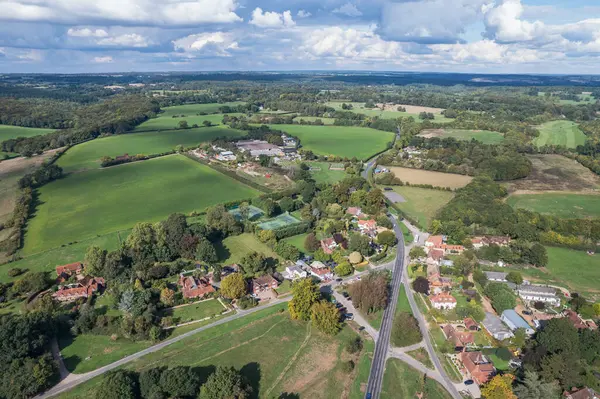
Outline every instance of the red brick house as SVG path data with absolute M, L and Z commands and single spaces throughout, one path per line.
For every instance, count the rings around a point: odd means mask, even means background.
M 334 238 L 327 238 L 320 241 L 321 247 L 326 254 L 332 254 L 335 249 L 336 247 L 337 249 L 337 244 Z
M 188 299 L 195 298 L 202 298 L 216 291 L 214 288 L 206 278 L 197 278 L 193 276 L 183 277 L 185 276 L 180 276 L 178 283 L 183 293 L 184 298 Z
M 259 277 L 253 278 L 250 285 L 251 292 L 255 295 L 259 295 L 264 292 L 267 292 L 271 290 L 277 289 L 279 285 L 278 281 L 270 275 L 264 275 Z
M 457 331 L 452 325 L 448 324 L 442 327 L 442 329 L 447 339 L 452 342 L 457 352 L 464 351 L 467 346 L 474 343 L 474 335 L 470 332 L 463 332 Z
M 81 275 L 83 268 L 83 264 L 80 262 L 75 262 L 73 263 L 64 265 L 56 267 L 56 271 L 59 282 L 63 282 L 70 278 L 73 274 L 77 275 Z
M 460 357 L 461 361 L 473 380 L 478 384 L 481 385 L 489 381 L 495 373 L 495 368 L 492 362 L 480 351 L 474 352 L 461 352 Z
M 75 284 L 64 286 L 60 286 L 56 292 L 52 294 L 52 297 L 58 301 L 63 302 L 68 302 L 76 300 L 80 298 L 88 298 L 95 292 L 101 290 L 105 285 L 105 279 L 98 277 L 85 277 Z

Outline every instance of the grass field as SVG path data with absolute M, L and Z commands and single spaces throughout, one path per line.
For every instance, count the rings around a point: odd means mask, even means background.
M 243 257 L 253 252 L 258 252 L 275 259 L 279 259 L 277 254 L 265 244 L 259 241 L 254 234 L 249 233 L 245 233 L 240 235 L 227 237 L 221 243 L 216 245 L 217 252 L 220 262 L 225 265 L 229 265 L 235 263 L 240 263 Z
M 344 343 L 357 335 L 347 327 L 334 337 L 326 337 L 311 328 L 308 323 L 291 321 L 286 312 L 280 312 L 286 305 L 280 305 L 210 329 L 171 345 L 125 366 L 126 368 L 138 371 L 161 366 L 173 367 L 181 365 L 196 367 L 200 369 L 221 365 L 237 367 L 251 382 L 255 397 L 262 398 L 278 397 L 282 392 L 291 392 L 302 397 L 327 398 L 341 397 L 352 382 L 352 374 L 341 372 L 341 362 L 349 356 L 343 352 Z M 72 398 L 93 397 L 95 388 L 102 383 L 102 376 L 91 380 L 60 396 L 62 398 Z
M 75 146 L 70 149 L 59 159 L 58 163 L 66 172 L 79 171 L 87 169 L 100 168 L 100 159 L 104 156 L 114 157 L 126 154 L 132 155 L 141 154 L 148 155 L 166 152 L 174 150 L 177 145 L 188 147 L 195 146 L 203 142 L 210 142 L 216 138 L 224 136 L 231 137 L 242 137 L 245 133 L 239 130 L 217 127 L 201 127 L 201 128 L 139 133 L 133 133 L 113 136 L 89 141 Z
M 425 110 L 429 107 L 405 106 L 408 112 L 400 112 L 396 110 L 383 110 L 376 108 L 369 109 L 364 107 L 364 103 L 356 102 L 344 102 L 347 104 L 352 104 L 353 108 L 351 112 L 362 114 L 372 117 L 378 117 L 384 119 L 395 119 L 401 117 L 413 117 L 415 120 L 420 121 L 419 116 L 419 112 L 421 109 Z M 435 109 L 433 122 L 440 123 L 448 123 L 454 120 L 453 119 L 447 118 L 440 113 L 443 109 Z M 336 110 L 343 111 L 342 108 L 343 101 L 326 102 L 326 105 L 335 108 Z
M 549 272 L 550 278 L 558 283 L 562 283 L 567 285 L 573 290 L 577 292 L 590 292 L 600 294 L 600 287 L 598 283 L 600 280 L 600 254 L 590 256 L 584 251 L 579 251 L 563 248 L 547 247 L 549 261 L 545 269 Z
M 343 170 L 334 170 L 330 169 L 330 163 L 326 162 L 311 162 L 307 164 L 314 168 L 320 168 L 320 170 L 312 170 L 311 173 L 312 177 L 315 179 L 316 183 L 323 183 L 332 184 L 342 180 L 347 176 L 346 172 Z
M 28 223 L 23 254 L 28 255 L 72 242 L 111 232 L 130 228 L 137 222 L 144 221 L 153 222 L 161 220 L 175 212 L 189 213 L 194 210 L 198 211 L 219 203 L 256 196 L 258 192 L 210 168 L 180 155 L 172 155 L 141 162 L 123 165 L 102 170 L 91 170 L 84 173 L 77 173 L 43 186 L 39 191 L 39 205 L 35 211 L 35 215 Z
M 17 126 L 7 125 L 0 125 L 0 142 L 19 137 L 30 137 L 47 134 L 55 131 L 58 129 L 53 129 L 33 128 Z
M 473 177 L 469 176 L 418 169 L 390 166 L 389 168 L 401 181 L 413 184 L 420 184 L 431 185 L 437 187 L 447 187 L 453 189 L 462 188 L 472 181 Z
M 427 228 L 435 216 L 438 210 L 448 203 L 454 196 L 452 192 L 437 190 L 405 186 L 393 186 L 394 191 L 403 196 L 406 202 L 399 202 L 395 204 L 398 208 L 417 221 L 422 227 Z
M 470 141 L 472 138 L 485 144 L 498 144 L 504 141 L 504 137 L 501 133 L 493 131 L 485 130 L 450 129 L 427 129 L 422 131 L 419 135 L 428 138 L 436 137 L 443 138 L 451 137 L 456 139 Z
M 309 122 L 313 122 L 319 119 L 326 125 L 333 125 L 335 120 L 335 118 L 318 117 L 308 116 L 298 116 L 294 118 L 294 122 L 300 123 L 300 119 Z
M 111 233 L 101 236 L 79 241 L 73 244 L 38 253 L 24 258 L 8 264 L 0 265 L 0 282 L 6 282 L 21 278 L 21 276 L 14 278 L 9 277 L 7 273 L 12 268 L 18 268 L 25 269 L 32 272 L 49 271 L 55 276 L 54 271 L 56 266 L 84 260 L 85 253 L 88 247 L 94 245 L 98 246 L 109 251 L 116 250 L 120 245 L 121 241 L 125 240 L 129 233 L 129 229 L 124 231 Z
M 172 316 L 175 324 L 180 324 L 196 320 L 200 320 L 212 316 L 220 314 L 227 309 L 216 299 L 209 299 L 201 302 L 163 310 L 162 316 Z
M 428 378 L 418 371 L 412 368 L 399 359 L 391 358 L 387 360 L 386 364 L 381 393 L 380 398 L 418 398 L 417 393 L 423 393 L 423 397 L 429 399 L 447 399 L 451 398 L 450 394 L 435 380 Z
M 304 149 L 310 150 L 319 155 L 331 155 L 350 158 L 367 159 L 386 148 L 387 143 L 392 142 L 394 138 L 394 134 L 369 128 L 357 127 L 329 126 L 289 125 L 271 125 L 272 128 L 284 131 L 299 138 Z
M 301 234 L 286 238 L 283 239 L 283 240 L 293 245 L 297 248 L 298 248 L 300 252 L 307 253 L 308 251 L 304 248 L 304 244 L 305 240 L 308 235 L 309 234 Z
M 171 115 L 177 113 L 170 113 L 168 116 L 163 113 L 154 118 L 148 120 L 137 126 L 134 131 L 139 132 L 153 131 L 170 130 L 177 129 L 179 126 L 179 122 L 185 120 L 190 128 L 195 124 L 202 127 L 204 121 L 208 121 L 217 127 L 225 128 L 226 126 L 221 124 L 225 114 L 220 113 L 204 115 L 188 114 L 184 117 L 177 117 L 173 118 Z M 229 116 L 240 116 L 245 114 L 237 113 L 230 113 Z
M 552 122 L 547 122 L 537 127 L 540 133 L 539 137 L 535 138 L 534 142 L 537 146 L 554 145 L 564 146 L 568 148 L 575 148 L 579 145 L 583 145 L 586 141 L 586 137 L 580 129 L 577 124 L 571 121 L 550 121 Z
M 534 194 L 514 195 L 508 198 L 507 203 L 516 208 L 523 208 L 544 214 L 547 214 L 564 218 L 587 218 L 600 217 L 600 195 L 569 194 L 549 193 L 543 194 Z

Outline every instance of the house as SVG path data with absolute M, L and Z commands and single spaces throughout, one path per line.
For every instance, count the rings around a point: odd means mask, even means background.
M 333 273 L 332 273 L 330 268 L 326 266 L 321 262 L 317 261 L 316 261 L 311 264 L 310 270 L 310 274 L 315 277 L 323 281 L 325 281 L 333 279 Z
M 573 311 L 569 309 L 568 309 L 563 312 L 563 315 L 569 319 L 574 326 L 578 329 L 590 329 L 594 330 L 598 328 L 597 327 L 594 322 L 587 322 L 582 319 L 580 315 Z
M 446 339 L 453 343 L 455 348 L 455 351 L 460 352 L 464 350 L 469 345 L 474 344 L 474 335 L 470 332 L 461 332 L 456 330 L 451 324 L 448 324 L 444 326 L 443 325 L 442 329 L 446 337 Z
M 511 240 L 509 236 L 481 236 L 479 237 L 474 237 L 471 241 L 475 249 L 478 249 L 484 246 L 494 245 L 501 246 L 508 246 Z
M 336 244 L 340 247 L 345 250 L 348 248 L 348 244 L 346 239 L 343 235 L 339 233 L 335 233 L 334 235 L 333 233 L 333 238 Z
M 372 219 L 367 219 L 369 220 L 360 220 L 357 222 L 359 230 L 361 234 L 365 234 L 370 236 L 374 236 L 376 234 L 377 230 L 377 225 L 376 221 Z
M 101 290 L 105 285 L 105 279 L 98 277 L 84 277 L 74 284 L 64 286 L 60 286 L 58 290 L 52 294 L 52 297 L 58 301 L 63 302 L 68 302 L 76 300 L 80 298 L 88 298 L 95 292 Z
M 218 154 L 214 157 L 218 160 L 227 162 L 231 161 L 235 161 L 237 158 L 237 157 L 233 152 L 229 151 L 223 151 Z
M 489 312 L 486 312 L 485 317 L 482 324 L 487 331 L 491 335 L 498 340 L 504 340 L 510 338 L 514 336 L 512 332 L 508 328 L 499 317 Z
M 463 321 L 465 325 L 466 328 L 470 331 L 479 331 L 480 328 L 479 327 L 478 323 L 476 322 L 471 318 L 465 318 Z
M 495 368 L 491 360 L 480 351 L 474 352 L 461 352 L 460 357 L 461 361 L 473 380 L 478 384 L 481 385 L 489 381 L 495 373 Z
M 557 295 L 557 292 L 555 288 L 542 286 L 538 285 L 519 285 L 516 289 L 518 294 L 523 300 L 535 302 L 535 301 L 539 301 L 550 304 L 553 306 L 557 306 L 560 305 L 560 299 Z
M 428 279 L 430 282 L 430 289 L 434 294 L 438 294 L 444 291 L 444 288 L 452 288 L 452 280 L 449 278 L 441 277 L 439 273 L 434 273 L 429 276 Z
M 429 266 L 429 264 L 439 266 L 445 255 L 444 256 L 444 251 L 440 249 L 431 249 L 428 253 L 427 260 L 426 258 L 426 262 Z
M 301 278 L 306 278 L 309 274 L 298 265 L 297 264 L 293 266 L 287 266 L 284 273 L 283 274 L 284 278 L 290 280 L 295 280 Z
M 56 272 L 58 277 L 63 279 L 63 281 L 67 279 L 74 274 L 79 276 L 83 270 L 83 263 L 79 262 L 72 263 L 56 267 Z
M 457 304 L 457 300 L 452 295 L 445 293 L 440 293 L 430 297 L 430 301 L 432 305 L 435 309 L 442 310 L 448 310 L 456 308 Z
M 285 146 L 292 147 L 296 147 L 297 143 L 297 142 L 295 139 L 284 134 L 280 136 L 281 137 Z
M 332 254 L 335 249 L 337 248 L 337 244 L 334 238 L 327 238 L 320 241 L 321 247 L 326 254 Z
M 507 282 L 506 278 L 507 274 L 502 272 L 496 272 L 486 271 L 484 272 L 486 276 L 488 281 L 497 282 Z
M 346 213 L 351 215 L 355 217 L 359 217 L 363 214 L 361 208 L 357 207 L 349 207 L 346 212 Z
M 425 241 L 425 245 L 426 249 L 439 248 L 444 244 L 445 240 L 444 236 L 440 235 L 433 235 L 435 236 L 431 236 Z
M 179 281 L 176 283 L 180 286 L 183 293 L 183 297 L 187 299 L 198 298 L 202 298 L 206 296 L 215 292 L 215 289 L 206 278 L 199 278 L 192 276 L 187 276 L 187 277 L 182 274 L 179 275 Z
M 270 275 L 264 275 L 252 279 L 250 284 L 250 288 L 253 295 L 259 296 L 263 293 L 266 293 L 270 294 L 272 289 L 273 290 L 277 289 L 279 285 L 278 281 Z
M 600 399 L 600 395 L 590 388 L 585 387 L 583 388 L 574 388 L 570 391 L 563 392 L 563 397 L 567 399 Z
M 512 309 L 507 309 L 501 314 L 501 319 L 513 332 L 519 328 L 523 328 L 528 335 L 534 335 L 535 331 L 522 317 L 518 315 L 516 311 Z
M 435 249 L 443 251 L 444 255 L 461 254 L 464 250 L 464 246 L 451 244 L 446 244 L 446 237 L 441 235 L 437 235 L 431 236 L 425 241 L 425 248 L 426 252 L 428 252 Z

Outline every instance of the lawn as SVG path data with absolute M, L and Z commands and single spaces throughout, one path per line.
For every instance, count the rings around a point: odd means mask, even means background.
M 372 117 L 378 117 L 384 119 L 395 119 L 401 117 L 413 117 L 415 120 L 420 121 L 419 116 L 419 112 L 415 111 L 414 112 L 402 112 L 395 110 L 386 110 L 384 111 L 378 108 L 365 108 L 364 103 L 358 102 L 344 102 L 347 104 L 352 104 L 353 108 L 351 112 L 362 114 Z M 433 122 L 440 123 L 448 123 L 453 121 L 455 119 L 446 118 L 440 113 L 441 109 L 434 111 L 434 118 Z M 343 101 L 327 102 L 325 105 L 335 108 L 337 110 L 343 111 L 342 108 Z M 405 106 L 407 111 L 411 111 L 411 106 Z M 426 109 L 427 107 L 414 107 L 416 110 L 420 108 Z
M 50 133 L 55 131 L 58 129 L 31 128 L 26 127 L 7 125 L 0 125 L 0 142 L 19 137 L 30 137 L 42 135 Z
M 422 347 L 415 350 L 407 352 L 408 355 L 414 358 L 423 364 L 427 367 L 434 370 L 434 366 L 432 362 L 426 349 Z
M 482 351 L 485 355 L 489 356 L 490 359 L 493 363 L 495 368 L 501 371 L 506 371 L 509 367 L 509 362 L 511 358 L 511 352 L 506 348 L 495 348 L 493 349 L 483 349 Z
M 456 139 L 470 141 L 472 138 L 485 144 L 499 144 L 504 141 L 504 136 L 500 133 L 495 131 L 483 130 L 453 129 L 428 129 L 423 131 L 418 135 L 429 138 L 434 137 L 444 138 L 451 137 Z
M 134 133 L 113 136 L 89 141 L 75 146 L 70 149 L 59 159 L 58 164 L 67 172 L 99 168 L 101 158 L 105 156 L 115 157 L 126 154 L 132 155 L 141 154 L 148 155 L 162 153 L 174 150 L 176 146 L 183 145 L 185 148 L 195 146 L 203 142 L 209 142 L 219 137 L 225 136 L 230 137 L 242 137 L 245 133 L 239 130 L 217 127 L 200 127 L 202 128 L 174 130 L 156 132 Z
M 557 145 L 569 148 L 575 148 L 579 145 L 583 145 L 586 141 L 586 137 L 575 122 L 562 120 L 560 121 L 553 121 L 544 123 L 537 127 L 540 133 L 539 137 L 534 139 L 535 144 L 540 147 L 546 145 Z
M 116 250 L 129 233 L 129 229 L 124 231 L 109 233 L 104 235 L 82 240 L 72 244 L 28 256 L 14 262 L 0 265 L 0 282 L 6 282 L 21 278 L 21 276 L 14 278 L 9 277 L 7 273 L 12 268 L 18 268 L 25 269 L 32 272 L 47 271 L 52 272 L 52 276 L 55 276 L 54 271 L 56 266 L 84 260 L 85 253 L 89 246 L 95 245 L 110 251 Z
M 227 237 L 220 243 L 216 245 L 217 252 L 220 262 L 226 265 L 237 263 L 240 263 L 245 256 L 253 252 L 258 252 L 275 259 L 279 259 L 278 255 L 270 248 L 265 244 L 259 241 L 255 235 L 250 233 L 245 233 L 240 235 Z
M 331 126 L 320 126 L 298 125 L 271 125 L 272 128 L 284 131 L 299 138 L 303 149 L 312 151 L 316 154 L 323 155 L 330 155 L 348 158 L 354 157 L 364 160 L 385 149 L 387 144 L 393 141 L 394 137 L 394 133 L 381 131 L 369 128 L 357 127 Z
M 174 324 L 180 324 L 196 320 L 200 320 L 220 314 L 227 309 L 216 299 L 210 299 L 201 302 L 163 310 L 162 316 L 172 316 L 174 320 Z
M 82 173 L 76 173 L 46 185 L 39 189 L 39 205 L 35 211 L 35 215 L 28 223 L 23 254 L 28 255 L 72 242 L 115 231 L 131 228 L 135 223 L 143 221 L 154 222 L 164 219 L 171 213 L 199 211 L 219 203 L 253 197 L 260 193 L 255 190 L 206 166 L 180 155 L 172 155 L 142 162 L 127 164 L 101 170 L 92 170 Z
M 308 251 L 304 248 L 304 244 L 305 240 L 308 235 L 309 234 L 301 234 L 286 238 L 283 239 L 283 240 L 295 246 L 300 252 L 307 253 Z
M 547 214 L 563 218 L 589 218 L 600 217 L 600 195 L 569 194 L 544 193 L 546 194 L 536 194 L 514 195 L 508 198 L 507 203 L 515 208 L 523 208 L 544 214 Z
M 423 397 L 429 399 L 442 399 L 451 398 L 450 394 L 435 380 L 426 377 L 420 372 L 412 368 L 402 361 L 394 358 L 387 359 L 380 398 L 416 398 L 419 393 L 424 393 Z
M 462 188 L 472 181 L 473 177 L 459 174 L 439 172 L 420 169 L 392 166 L 386 167 L 393 172 L 399 179 L 406 183 L 412 184 L 429 185 L 436 187 L 443 187 L 453 189 Z
M 284 392 L 292 392 L 302 397 L 332 398 L 341 396 L 345 389 L 350 386 L 352 374 L 341 372 L 341 362 L 348 357 L 343 352 L 344 343 L 357 335 L 347 327 L 334 337 L 327 337 L 312 329 L 308 323 L 290 320 L 287 312 L 279 312 L 287 305 L 280 305 L 215 327 L 171 345 L 155 353 L 148 354 L 135 362 L 127 364 L 126 368 L 138 371 L 161 366 L 173 367 L 182 365 L 196 367 L 203 371 L 218 365 L 232 366 L 240 370 L 250 381 L 257 398 L 268 398 L 277 397 Z M 102 376 L 91 380 L 60 397 L 67 398 L 93 397 L 95 388 L 102 383 Z
M 398 208 L 407 214 L 411 218 L 415 220 L 424 228 L 428 227 L 439 209 L 446 205 L 454 196 L 452 192 L 422 188 L 405 186 L 393 186 L 394 191 L 403 196 L 406 202 L 399 202 L 395 204 Z
M 320 170 L 311 170 L 311 174 L 315 181 L 318 183 L 332 184 L 340 181 L 344 179 L 347 175 L 344 170 L 334 170 L 330 169 L 330 163 L 326 162 L 311 162 L 307 164 L 312 168 L 320 168 Z
M 356 366 L 356 375 L 352 384 L 349 397 L 351 399 L 364 399 L 365 395 L 365 389 L 368 382 L 375 345 L 374 341 L 370 337 L 362 342 L 364 342 L 363 350 Z

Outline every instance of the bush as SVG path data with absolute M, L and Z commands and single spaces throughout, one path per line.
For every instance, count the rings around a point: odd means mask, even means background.
M 391 339 L 394 346 L 401 347 L 412 345 L 422 341 L 422 336 L 417 321 L 410 313 L 404 312 L 400 312 L 395 316 Z
M 15 277 L 20 275 L 24 273 L 25 271 L 25 270 L 18 268 L 10 268 L 7 273 L 9 277 Z
M 356 338 L 350 340 L 346 343 L 345 348 L 348 353 L 353 354 L 357 353 L 361 351 L 363 347 L 363 342 L 361 338 L 360 337 L 356 337 Z
M 352 360 L 348 360 L 350 361 L 343 362 L 341 367 L 343 372 L 348 373 L 349 373 L 354 369 L 355 365 L 353 361 Z

